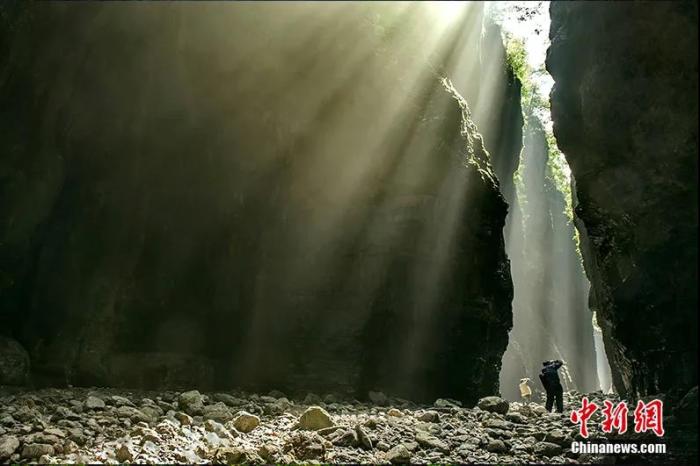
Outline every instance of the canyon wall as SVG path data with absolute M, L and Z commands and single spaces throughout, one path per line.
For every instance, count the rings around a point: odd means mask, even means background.
M 205 4 L 6 4 L 2 5 L 1 122 L 0 303 L 1 333 L 22 343 L 30 355 L 32 383 L 156 387 L 239 387 L 260 390 L 280 388 L 289 393 L 330 390 L 363 396 L 373 388 L 413 399 L 455 398 L 470 402 L 497 391 L 498 371 L 511 323 L 512 284 L 502 236 L 507 208 L 467 104 L 430 64 L 449 63 L 451 49 L 418 54 L 430 37 L 430 24 L 417 3 L 404 10 L 393 4 Z
M 686 388 L 697 384 L 697 212 L 697 147 L 698 95 L 697 2 L 551 2 L 551 42 L 546 66 L 556 82 L 551 97 L 555 136 L 570 165 L 575 183 L 576 209 L 586 270 L 591 282 L 591 306 L 597 313 L 617 390 L 629 396 Z

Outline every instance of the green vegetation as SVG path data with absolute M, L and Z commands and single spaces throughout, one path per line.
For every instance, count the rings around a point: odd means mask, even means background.
M 558 148 L 551 126 L 543 123 L 550 120 L 550 106 L 549 99 L 543 96 L 537 87 L 533 77 L 546 72 L 544 68 L 533 70 L 528 62 L 524 40 L 505 34 L 506 61 L 509 67 L 521 83 L 521 103 L 526 127 L 530 119 L 536 119 L 540 121 L 545 131 L 548 149 L 548 158 L 547 175 L 565 198 L 565 213 L 570 221 L 573 221 L 573 211 L 570 178 L 568 166 L 564 156 Z M 519 171 L 514 176 L 514 182 L 517 188 L 522 182 Z M 518 193 L 518 201 L 527 201 Z
M 573 202 L 570 177 L 568 165 L 563 154 L 558 148 L 555 137 L 551 131 L 545 131 L 547 141 L 548 153 L 547 176 L 552 180 L 554 184 L 564 197 L 565 203 L 565 213 L 571 222 L 573 219 Z

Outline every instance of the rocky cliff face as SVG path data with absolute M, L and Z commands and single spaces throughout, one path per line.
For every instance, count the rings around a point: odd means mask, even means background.
M 586 269 L 592 283 L 591 304 L 598 312 L 616 387 L 625 394 L 643 394 L 697 385 L 697 99 L 698 95 L 697 4 L 692 2 L 618 2 L 614 3 L 551 2 L 551 43 L 546 64 L 556 83 L 551 96 L 555 136 L 572 169 L 577 197 L 576 214 L 580 221 Z
M 472 117 L 484 139 L 494 173 L 498 179 L 501 192 L 510 206 L 514 205 L 514 192 L 513 176 L 518 167 L 522 139 L 523 117 L 521 105 L 521 92 L 522 84 L 508 63 L 501 28 L 489 16 L 474 15 L 470 22 L 461 27 L 461 34 L 456 40 L 459 46 L 458 50 L 451 54 L 446 61 L 445 69 L 447 74 L 454 77 L 454 84 L 459 93 L 470 103 Z M 473 43 L 478 43 L 478 53 L 464 53 L 474 47 Z M 483 4 L 476 3 L 472 8 L 483 8 Z
M 60 4 L 3 6 L 1 108 L 2 145 L 1 286 L 2 328 L 28 348 L 35 382 L 154 387 L 192 385 L 267 388 L 284 386 L 288 392 L 326 389 L 359 393 L 377 388 L 409 398 L 451 397 L 468 401 L 496 391 L 498 370 L 511 322 L 512 289 L 502 233 L 506 207 L 468 108 L 411 47 L 404 47 L 407 33 L 376 23 L 371 4 L 326 4 L 321 12 L 309 5 L 205 4 L 194 10 L 184 4 L 92 5 Z M 405 14 L 401 22 L 414 37 L 422 17 Z M 328 28 L 318 15 L 335 17 Z

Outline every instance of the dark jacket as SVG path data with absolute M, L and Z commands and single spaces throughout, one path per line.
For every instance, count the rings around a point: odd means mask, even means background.
M 539 376 L 542 383 L 545 389 L 551 388 L 555 388 L 561 386 L 561 383 L 558 374 L 558 370 L 563 364 L 562 362 L 557 360 L 558 361 L 551 361 L 543 367 Z

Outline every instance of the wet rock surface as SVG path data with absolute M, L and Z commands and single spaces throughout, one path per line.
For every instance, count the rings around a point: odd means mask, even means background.
M 20 392 L 0 389 L 0 460 L 9 462 L 86 463 L 193 463 L 222 462 L 287 463 L 303 461 L 318 461 L 342 463 L 397 463 L 414 462 L 543 463 L 601 462 L 595 455 L 577 455 L 570 452 L 571 442 L 577 439 L 578 430 L 565 415 L 546 413 L 540 405 L 510 402 L 506 415 L 473 407 L 463 407 L 439 400 L 432 406 L 386 397 L 386 407 L 333 396 L 333 402 L 309 406 L 302 401 L 239 392 L 211 393 L 161 391 L 157 392 L 72 388 Z M 204 413 L 213 405 L 217 412 L 228 410 L 231 420 L 224 423 L 181 412 L 193 399 Z M 595 416 L 589 425 L 591 440 L 607 442 L 599 427 L 600 418 Z M 580 395 L 569 392 L 566 397 L 567 410 L 578 408 Z M 314 420 L 315 430 L 305 430 L 300 427 L 305 417 Z M 94 398 L 104 401 L 103 409 L 87 409 L 87 405 L 95 405 Z M 592 394 L 590 398 L 602 405 L 603 395 Z M 287 400 L 282 412 L 275 409 L 281 399 Z M 146 413 L 153 405 L 167 408 Z M 220 399 L 227 399 L 231 405 L 220 406 Z

